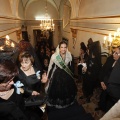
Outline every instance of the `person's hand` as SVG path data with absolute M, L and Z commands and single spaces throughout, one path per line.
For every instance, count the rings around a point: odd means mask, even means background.
M 39 95 L 40 93 L 36 91 L 34 91 L 33 90 L 32 95 Z
M 82 71 L 84 74 L 87 70 L 87 67 L 82 67 Z
M 106 90 L 107 88 L 104 82 L 101 82 L 101 86 L 103 90 Z
M 41 82 L 44 83 L 46 83 L 48 79 L 47 75 L 48 74 L 44 73 L 43 72 Z
M 22 88 L 18 88 L 20 89 L 20 93 L 24 93 L 24 89 Z

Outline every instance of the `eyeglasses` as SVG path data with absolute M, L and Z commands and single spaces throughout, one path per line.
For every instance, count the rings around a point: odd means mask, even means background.
M 120 53 L 114 52 L 113 51 L 113 55 L 120 55 Z
M 7 86 L 11 81 L 14 81 L 12 80 L 16 77 L 12 77 L 9 81 L 5 82 Z

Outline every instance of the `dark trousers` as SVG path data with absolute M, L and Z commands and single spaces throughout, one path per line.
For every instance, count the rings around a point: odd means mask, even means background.
M 101 94 L 100 95 L 100 100 L 98 104 L 98 105 L 101 110 L 106 112 L 107 104 L 108 98 L 109 100 L 108 94 L 106 90 L 102 90 Z
M 98 105 L 102 111 L 106 112 L 110 110 L 113 105 L 114 107 L 114 105 L 118 100 L 115 99 L 108 94 L 107 90 L 103 90 L 101 93 L 100 97 L 100 101 L 99 101 Z
M 93 91 L 95 87 L 96 82 L 92 79 L 89 77 L 85 75 L 83 77 L 83 81 L 82 88 L 84 96 L 87 97 L 91 96 L 93 93 Z

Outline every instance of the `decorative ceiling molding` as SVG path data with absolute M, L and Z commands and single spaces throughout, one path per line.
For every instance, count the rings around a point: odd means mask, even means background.
M 111 18 L 120 18 L 120 15 L 112 15 L 108 16 L 95 16 L 89 17 L 77 18 L 73 18 L 70 20 L 77 20 L 90 19 L 98 19 Z

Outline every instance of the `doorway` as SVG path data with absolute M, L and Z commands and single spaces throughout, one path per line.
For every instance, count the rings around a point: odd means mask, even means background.
M 50 30 L 42 31 L 39 29 L 35 29 L 34 31 L 33 29 L 34 39 L 37 45 L 41 43 L 42 42 L 49 44 L 50 47 L 54 46 L 53 45 L 53 31 Z

